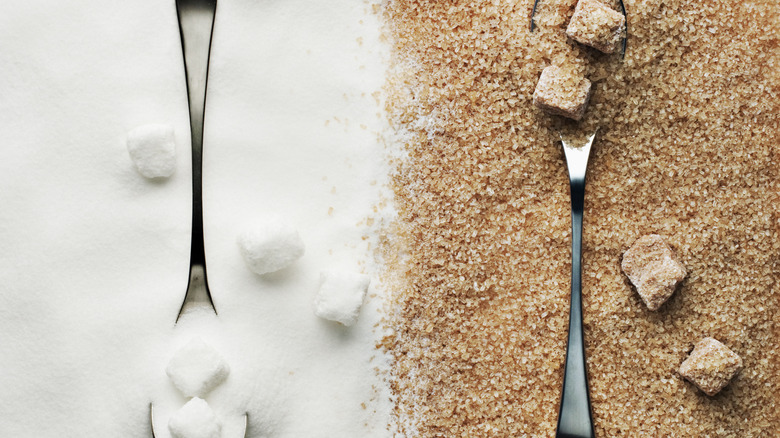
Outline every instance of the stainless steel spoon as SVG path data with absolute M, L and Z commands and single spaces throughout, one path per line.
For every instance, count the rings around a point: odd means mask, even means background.
M 595 438 L 587 378 L 583 326 L 581 270 L 582 232 L 586 173 L 590 150 L 596 135 L 595 131 L 583 144 L 574 144 L 561 136 L 570 181 L 572 230 L 572 261 L 570 315 L 563 385 L 556 437 L 561 438 Z
M 202 193 L 202 163 L 204 119 L 210 49 L 216 9 L 216 0 L 176 0 L 176 4 L 184 59 L 189 108 L 192 146 L 193 192 L 191 252 L 189 281 L 186 293 L 176 321 L 189 309 L 207 305 L 216 313 L 207 282 L 203 222 Z M 154 406 L 149 403 L 149 419 L 152 438 L 155 438 L 154 421 Z M 248 436 L 248 412 L 244 417 L 244 437 Z
M 209 58 L 216 7 L 216 0 L 176 0 L 176 4 L 183 52 L 188 97 L 192 147 L 193 192 L 192 213 L 192 225 L 190 271 L 188 286 L 182 305 L 176 319 L 176 323 L 184 312 L 190 308 L 208 305 L 217 313 L 213 303 L 207 281 L 203 225 L 202 175 L 203 134 Z

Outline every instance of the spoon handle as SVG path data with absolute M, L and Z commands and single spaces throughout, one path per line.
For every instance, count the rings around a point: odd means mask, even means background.
M 207 304 L 216 312 L 207 283 L 203 221 L 202 169 L 204 115 L 210 50 L 216 6 L 216 0 L 177 0 L 176 4 L 184 59 L 189 108 L 192 148 L 192 169 L 193 183 L 191 252 L 190 259 L 190 278 L 186 294 L 176 321 L 189 306 Z
M 568 335 L 563 385 L 556 438 L 594 438 L 595 434 L 592 419 L 586 367 L 583 326 L 581 269 L 582 235 L 586 169 L 590 150 L 595 134 L 593 135 L 586 146 L 575 148 L 563 141 L 571 187 L 572 247 L 571 295 Z

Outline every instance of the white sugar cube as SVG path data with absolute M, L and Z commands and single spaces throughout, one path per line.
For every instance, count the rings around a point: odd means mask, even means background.
M 174 134 L 172 126 L 161 124 L 148 124 L 133 129 L 127 135 L 127 148 L 138 172 L 148 178 L 168 178 L 174 173 L 176 165 L 176 156 Z
M 345 271 L 323 271 L 321 275 L 320 287 L 314 300 L 314 313 L 321 318 L 338 322 L 346 326 L 355 325 L 371 279 L 367 275 Z
M 168 425 L 170 433 L 173 438 L 220 438 L 222 426 L 220 421 L 215 414 L 206 401 L 196 397 L 192 399 L 176 412 L 170 419 Z
M 228 365 L 217 351 L 200 338 L 194 338 L 185 346 L 180 349 L 171 359 L 166 369 L 167 374 L 175 386 L 180 390 L 183 395 L 190 397 L 202 397 L 224 381 L 230 372 Z
M 274 216 L 266 219 L 255 228 L 246 232 L 240 236 L 238 242 L 242 256 L 250 269 L 257 274 L 262 275 L 280 270 L 288 266 L 301 257 L 305 251 L 305 246 L 296 229 L 293 225 L 281 218 Z

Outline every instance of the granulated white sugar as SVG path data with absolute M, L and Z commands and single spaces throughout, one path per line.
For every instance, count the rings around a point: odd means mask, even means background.
M 209 286 L 219 315 L 193 312 L 174 324 L 189 280 L 192 182 L 188 106 L 175 1 L 142 0 L 107 4 L 90 0 L 58 1 L 5 2 L 0 17 L 0 230 L 0 388 L 0 435 L 4 437 L 150 437 L 149 404 L 153 403 L 157 438 L 169 438 L 168 421 L 187 401 L 165 374 L 170 358 L 196 335 L 216 349 L 230 367 L 230 377 L 207 394 L 205 399 L 222 423 L 224 438 L 243 436 L 243 417 L 248 412 L 252 437 L 384 436 L 389 414 L 387 387 L 375 371 L 385 363 L 375 349 L 379 299 L 367 301 L 359 321 L 348 332 L 311 314 L 311 302 L 322 270 L 334 267 L 374 275 L 373 254 L 385 213 L 379 199 L 389 172 L 379 134 L 386 122 L 375 96 L 384 83 L 384 45 L 379 42 L 379 23 L 370 3 L 339 0 L 330 2 L 219 0 L 215 26 L 204 132 L 204 223 Z M 306 255 L 284 270 L 260 277 L 248 270 L 236 246 L 236 237 L 269 213 L 289 218 L 306 240 Z M 162 123 L 172 126 L 177 148 L 176 172 L 164 183 L 140 177 L 128 155 L 127 133 L 139 126 Z M 368 294 L 384 293 L 377 280 Z

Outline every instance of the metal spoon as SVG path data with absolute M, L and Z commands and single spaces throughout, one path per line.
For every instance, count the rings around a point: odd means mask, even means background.
M 189 281 L 184 300 L 176 319 L 176 323 L 183 313 L 190 308 L 208 305 L 217 313 L 213 303 L 207 281 L 203 226 L 202 171 L 203 130 L 209 58 L 213 27 L 216 10 L 216 0 L 176 0 L 176 4 L 182 44 L 188 97 L 192 147 L 193 190 L 191 252 Z
M 581 270 L 582 230 L 586 174 L 590 150 L 596 135 L 595 131 L 583 144 L 574 144 L 561 137 L 570 181 L 572 229 L 572 257 L 570 313 L 563 385 L 556 437 L 561 438 L 595 438 L 595 433 L 593 425 L 587 379 L 583 327 Z
M 216 0 L 176 0 L 176 4 L 183 51 L 188 97 L 192 146 L 193 190 L 192 230 L 191 245 L 190 274 L 187 290 L 176 321 L 189 309 L 208 305 L 216 312 L 207 283 L 203 223 L 202 192 L 202 160 L 204 120 L 209 58 L 213 27 L 216 10 Z M 154 421 L 154 406 L 149 403 L 149 419 L 152 438 L 155 438 Z M 244 437 L 248 436 L 248 412 L 244 417 Z

